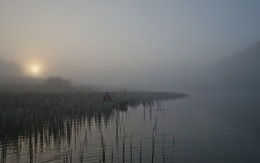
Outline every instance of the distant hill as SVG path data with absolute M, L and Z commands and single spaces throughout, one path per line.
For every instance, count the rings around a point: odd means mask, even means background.
M 13 62 L 9 62 L 0 59 L 0 84 L 10 84 L 8 85 L 16 84 L 29 85 L 38 84 L 40 83 L 42 79 L 33 78 L 29 77 L 22 76 L 22 70 L 20 65 Z
M 260 41 L 259 41 L 244 50 L 232 55 L 229 57 L 218 62 L 207 69 L 202 78 L 206 80 L 203 82 L 208 89 L 228 90 L 251 91 L 260 91 Z
M 0 75 L 20 75 L 21 73 L 21 68 L 18 64 L 10 62 L 4 61 L 5 60 L 0 60 Z

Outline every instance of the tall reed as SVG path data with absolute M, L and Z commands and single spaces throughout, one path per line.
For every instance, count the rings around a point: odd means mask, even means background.
M 102 131 L 101 129 L 101 138 L 102 152 L 102 157 L 103 163 L 107 162 L 106 161 L 105 154 L 106 156 L 105 151 L 105 142 Z
M 123 147 L 122 151 L 122 156 L 123 156 L 122 160 L 123 158 L 122 162 L 125 163 L 125 141 L 126 135 L 124 133 L 123 139 L 123 143 L 122 141 L 123 145 L 122 149 Z
M 130 163 L 134 162 L 133 161 L 133 152 L 132 139 L 132 134 L 130 137 Z

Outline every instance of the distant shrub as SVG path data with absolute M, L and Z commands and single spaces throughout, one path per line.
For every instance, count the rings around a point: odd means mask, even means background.
M 48 78 L 44 81 L 43 86 L 48 89 L 55 90 L 69 90 L 73 89 L 72 82 L 68 80 L 64 79 L 60 77 L 50 77 Z

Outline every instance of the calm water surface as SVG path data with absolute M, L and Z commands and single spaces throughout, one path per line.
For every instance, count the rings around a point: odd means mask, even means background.
M 6 150 L 3 152 L 3 144 L 1 144 L 1 156 L 6 155 L 6 162 L 104 162 L 187 162 L 260 162 L 260 93 L 249 93 L 245 94 L 237 93 L 216 93 L 214 94 L 192 94 L 190 97 L 181 99 L 155 103 L 155 106 L 138 106 L 134 108 L 130 108 L 125 112 L 116 112 L 110 117 L 102 117 L 100 121 L 96 119 L 80 121 L 69 120 L 65 122 L 65 127 L 64 132 L 54 136 L 46 129 L 38 136 L 22 136 L 17 140 L 9 142 L 6 146 Z

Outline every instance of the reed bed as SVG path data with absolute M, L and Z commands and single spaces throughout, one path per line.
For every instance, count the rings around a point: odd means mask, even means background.
M 27 135 L 34 131 L 38 131 L 47 127 L 49 128 L 49 132 L 55 136 L 63 134 L 65 121 L 68 126 L 71 124 L 70 120 L 84 122 L 87 118 L 90 122 L 93 118 L 97 121 L 101 121 L 101 117 L 104 116 L 107 122 L 116 108 L 105 108 L 100 107 L 102 100 L 103 92 L 81 93 L 80 92 L 76 93 L 50 93 L 31 92 L 27 93 L 0 93 L 0 141 L 6 138 L 16 137 L 19 135 Z M 126 106 L 136 106 L 142 103 L 144 106 L 154 104 L 155 101 L 165 100 L 175 98 L 179 98 L 185 96 L 184 94 L 170 93 L 137 92 L 127 92 L 124 96 L 119 99 L 117 99 L 123 92 L 112 92 L 111 94 L 114 99 L 124 101 Z
M 62 92 L 50 93 L 38 92 L 16 93 L 1 93 L 0 95 L 0 142 L 2 146 L 1 161 L 2 163 L 6 159 L 5 146 L 9 141 L 16 140 L 20 137 L 27 137 L 37 139 L 39 138 L 40 144 L 48 143 L 52 136 L 55 140 L 63 138 L 66 138 L 70 145 L 71 138 L 74 123 L 83 124 L 87 121 L 90 126 L 92 121 L 95 121 L 99 125 L 103 119 L 106 124 L 110 119 L 120 111 L 126 111 L 125 109 L 121 110 L 117 107 L 102 107 L 102 98 L 105 92 Z M 148 92 L 111 92 L 112 98 L 116 101 L 122 101 L 125 106 L 134 107 L 138 105 L 148 106 L 151 107 L 156 104 L 159 105 L 160 101 L 181 98 L 187 95 L 178 93 Z M 63 152 L 63 162 L 72 162 L 72 148 L 69 146 L 68 149 Z M 87 148 L 88 142 L 86 137 L 80 144 L 80 162 L 83 162 L 84 148 Z M 104 139 L 102 133 L 101 134 L 102 153 L 99 161 L 106 162 L 106 151 Z M 126 138 L 126 134 L 124 133 L 122 143 L 122 162 L 125 162 Z M 118 152 L 119 126 L 118 118 L 116 115 L 116 142 L 117 150 Z M 130 137 L 130 162 L 134 162 L 133 157 L 133 150 L 132 137 Z M 153 139 L 152 161 L 153 161 L 154 149 L 154 139 L 157 121 L 154 126 Z M 140 163 L 142 159 L 142 143 L 140 139 Z M 111 162 L 113 162 L 115 157 L 114 151 L 111 155 Z M 30 160 L 33 161 L 33 152 L 30 155 Z M 33 149 L 33 143 L 29 146 Z

